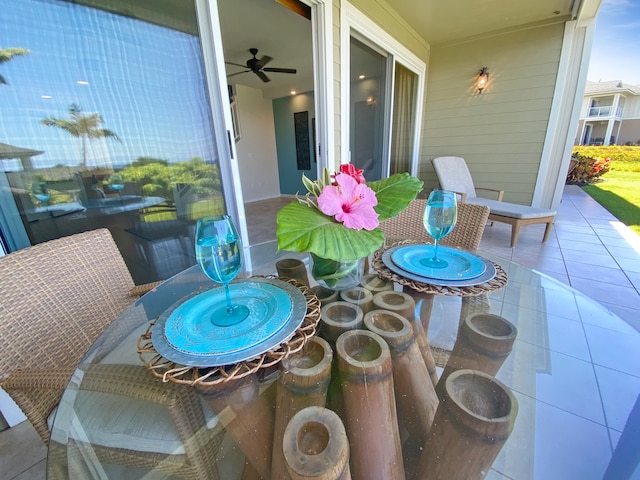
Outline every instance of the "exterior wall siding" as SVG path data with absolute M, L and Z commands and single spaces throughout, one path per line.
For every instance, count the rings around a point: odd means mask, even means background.
M 505 190 L 505 201 L 531 205 L 548 123 L 559 65 L 564 29 L 563 24 L 555 24 L 491 37 L 460 44 L 432 48 L 428 82 L 419 175 L 425 182 L 426 191 L 437 186 L 437 181 L 429 160 L 438 156 L 452 155 L 465 157 L 477 185 Z M 490 75 L 489 83 L 482 95 L 473 91 L 477 71 L 487 65 Z

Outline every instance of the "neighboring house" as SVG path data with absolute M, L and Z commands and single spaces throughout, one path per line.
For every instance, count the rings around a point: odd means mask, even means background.
M 575 141 L 575 145 L 640 145 L 640 86 L 626 84 L 619 80 L 603 82 L 587 82 L 583 99 L 578 130 Z

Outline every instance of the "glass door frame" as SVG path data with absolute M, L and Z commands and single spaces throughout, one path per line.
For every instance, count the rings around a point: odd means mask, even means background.
M 389 115 L 385 124 L 385 146 L 383 171 L 388 176 L 390 160 L 390 149 L 392 125 L 391 113 L 393 109 L 393 100 L 395 69 L 395 63 L 398 62 L 417 75 L 418 79 L 413 137 L 413 145 L 410 163 L 411 175 L 417 176 L 418 172 L 419 148 L 420 144 L 426 69 L 426 64 L 408 49 L 349 2 L 343 0 L 341 6 L 341 20 L 340 63 L 343 67 L 341 71 L 341 155 L 342 163 L 349 163 L 350 155 L 350 68 L 350 40 L 353 35 L 360 41 L 365 40 L 369 46 L 378 46 L 377 50 L 385 51 L 389 57 L 391 67 L 387 73 L 387 96 L 389 100 L 385 106 L 385 115 Z
M 233 140 L 233 123 L 228 101 L 226 73 L 218 9 L 218 0 L 195 0 L 197 14 L 203 53 L 203 61 L 205 69 L 217 145 L 220 153 L 219 163 L 223 185 L 224 198 L 228 213 L 233 219 L 242 238 L 246 260 L 245 269 L 251 271 L 250 257 L 248 251 L 250 245 L 249 240 L 235 144 Z M 314 97 L 316 117 L 316 143 L 315 147 L 318 176 L 324 167 L 330 168 L 330 160 L 334 143 L 333 73 L 332 16 L 332 0 L 302 0 L 312 8 L 312 35 L 314 74 Z

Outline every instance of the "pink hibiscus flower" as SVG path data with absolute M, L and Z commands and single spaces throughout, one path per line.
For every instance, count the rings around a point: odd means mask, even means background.
M 378 214 L 373 207 L 378 204 L 375 192 L 364 184 L 358 183 L 356 179 L 348 174 L 338 174 L 335 178 L 337 185 L 326 185 L 318 198 L 318 205 L 321 212 L 329 216 L 333 216 L 337 221 L 342 223 L 348 228 L 359 230 L 373 230 L 379 226 Z

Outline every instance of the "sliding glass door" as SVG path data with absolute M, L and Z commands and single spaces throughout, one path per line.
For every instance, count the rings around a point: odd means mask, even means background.
M 375 180 L 397 173 L 406 172 L 416 175 L 422 100 L 424 86 L 425 64 L 381 28 L 345 1 L 342 10 L 342 44 L 341 57 L 343 65 L 349 65 L 349 69 L 343 69 L 341 94 L 343 103 L 342 117 L 348 120 L 343 123 L 342 138 L 342 161 L 351 163 L 363 170 L 366 179 Z
M 104 227 L 110 229 L 137 283 L 167 278 L 193 264 L 193 224 L 198 217 L 226 211 L 220 167 L 220 145 L 226 145 L 225 139 L 216 138 L 204 69 L 201 41 L 194 3 L 175 0 L 158 4 L 111 1 L 24 0 L 7 3 L 0 11 L 4 49 L 12 58 L 3 64 L 0 103 L 0 228 L 10 251 L 78 232 Z

